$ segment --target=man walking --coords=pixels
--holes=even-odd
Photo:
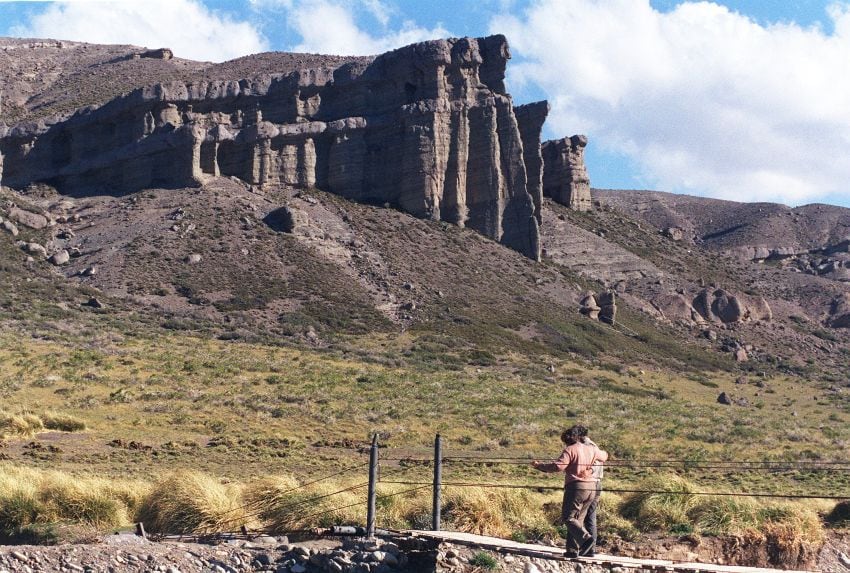
[[[581,443],[582,433],[587,431],[584,427],[576,425],[564,431],[560,437],[565,446],[559,458],[553,462],[532,461],[532,466],[540,471],[547,472],[565,472],[565,484],[562,511],[562,518],[568,529],[566,557],[571,558],[578,557],[583,545],[593,540],[593,535],[585,528],[584,523],[588,510],[596,497],[597,483],[593,475],[592,465],[596,462],[606,462],[609,454],[595,445]]]

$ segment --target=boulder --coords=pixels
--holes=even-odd
[[[731,405],[733,404],[732,400],[726,392],[722,392],[718,395],[717,399],[717,403],[724,405]]]
[[[601,309],[597,302],[595,295],[592,293],[587,293],[580,303],[580,313],[594,320],[598,320]]]
[[[55,253],[48,259],[51,264],[58,266],[64,265],[68,263],[70,259],[70,253],[66,250],[62,250]]]
[[[49,219],[43,215],[29,211],[21,209],[17,207],[12,207],[9,211],[9,217],[20,224],[33,229],[38,230],[46,228],[50,223]]]
[[[834,328],[850,328],[850,293],[844,293],[834,298],[830,306],[830,314],[826,324]]]
[[[750,320],[759,321],[771,321],[773,317],[771,307],[765,298],[760,296],[756,297],[752,296],[744,297],[748,311]]]
[[[47,251],[45,247],[37,243],[30,242],[28,243],[21,243],[20,245],[23,250],[32,255],[40,256],[38,257],[42,258],[47,258]]]
[[[650,301],[650,304],[666,318],[672,321],[680,321],[694,323],[704,323],[703,318],[684,295],[677,293],[673,294],[664,294],[657,296]]]
[[[735,296],[722,289],[719,289],[713,292],[713,300],[711,304],[711,311],[725,324],[740,322],[747,318],[747,313],[745,308],[739,299]]]
[[[287,205],[271,211],[263,220],[267,225],[277,232],[292,233],[309,226],[309,215],[303,210]]]
[[[665,237],[672,239],[674,241],[682,241],[686,236],[686,231],[680,227],[668,227],[663,230],[662,233]]]
[[[600,307],[599,320],[611,324],[615,322],[617,310],[616,301],[616,296],[614,292],[609,290],[598,294],[596,299]]]
[[[18,228],[15,224],[8,220],[2,220],[2,227],[9,233],[14,237],[18,236],[19,232]]]
[[[693,301],[692,306],[705,321],[710,322],[718,322],[719,320],[712,310],[712,299],[708,289],[702,289],[696,296]]]
[[[723,289],[717,289],[713,291],[704,288],[694,299],[692,305],[695,310],[705,321],[714,323],[731,324],[749,321],[767,321],[772,320],[772,311],[768,303],[763,297],[739,294],[734,294]]]

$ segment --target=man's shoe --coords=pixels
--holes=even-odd
[[[578,552],[574,551],[569,551],[569,550],[564,553],[565,557],[569,559],[575,559],[579,557],[579,556]]]

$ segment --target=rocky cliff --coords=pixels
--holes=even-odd
[[[254,75],[251,79],[171,81],[143,87],[100,105],[79,109],[73,115],[0,127],[1,183],[19,189],[43,181],[70,195],[104,194],[121,195],[146,188],[175,188],[199,185],[212,176],[232,176],[259,187],[274,185],[324,189],[352,200],[392,205],[419,217],[442,220],[473,229],[534,259],[540,259],[540,208],[547,181],[555,199],[580,209],[589,207],[589,184],[580,151],[587,139],[576,137],[551,145],[553,166],[544,168],[540,134],[549,108],[545,101],[515,108],[503,82],[510,53],[504,36],[431,41],[409,46],[369,59],[337,60],[284,73]],[[569,141],[569,152],[560,150]]]
[[[574,210],[581,211],[589,211],[592,206],[589,176],[584,161],[584,149],[588,142],[585,135],[573,135],[572,137],[549,141],[545,142],[542,146],[542,155],[544,166],[542,185],[544,195]]]

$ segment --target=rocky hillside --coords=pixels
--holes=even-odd
[[[826,206],[745,205],[651,192],[597,191],[593,202],[583,156],[585,136],[541,143],[539,135],[549,107],[544,101],[515,107],[503,81],[510,54],[503,36],[429,41],[368,59],[268,52],[217,65],[174,58],[170,50],[35,40],[0,40],[4,105],[0,128],[4,270],[6,304],[15,320],[34,322],[50,296],[85,322],[106,315],[160,328],[199,330],[227,338],[261,337],[330,346],[349,336],[424,337],[437,361],[466,361],[497,353],[576,355],[690,368],[783,369],[831,380],[847,361],[842,349],[850,322],[850,297],[846,291],[848,210]],[[37,297],[31,284],[51,285]]]

